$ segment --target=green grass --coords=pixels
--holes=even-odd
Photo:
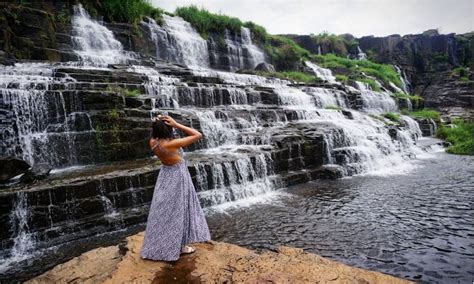
[[[135,89],[136,90],[131,90],[125,89],[124,91],[124,95],[130,97],[138,97],[140,94],[139,90]]]
[[[421,109],[423,110],[412,111],[410,112],[402,111],[403,114],[407,113],[409,116],[417,118],[425,118],[430,119],[439,120],[440,114],[438,111],[429,109]]]
[[[304,60],[309,58],[310,52],[300,46],[292,40],[286,37],[274,35],[268,35],[266,39],[264,47],[266,54],[268,54],[272,62],[278,70],[293,70],[297,68],[300,63]]]
[[[458,80],[461,81],[465,82],[470,81],[469,76],[469,69],[461,66],[461,67],[454,68],[451,73],[451,76],[455,76],[458,77]]]
[[[366,83],[370,86],[372,90],[377,91],[381,91],[381,89],[379,85],[378,85],[374,79],[368,78],[360,77],[355,79],[358,81],[360,81]]]
[[[396,114],[397,113],[388,112],[383,115],[383,116],[388,119],[394,122],[399,123],[400,121],[400,115]]]
[[[454,154],[467,155],[474,155],[474,122],[467,122],[460,120],[454,120],[452,124],[454,127],[450,127],[444,126],[440,127],[437,132],[437,137],[445,140],[451,143],[453,145],[446,149],[446,152]]]
[[[312,34],[310,35],[314,42],[318,45],[330,46],[335,53],[342,56],[347,56],[349,49],[358,47],[358,43],[356,39],[349,40],[340,35],[331,34],[324,32],[317,35]]]
[[[321,82],[321,79],[313,75],[308,74],[303,72],[295,71],[270,72],[261,71],[257,71],[256,74],[262,76],[269,77],[273,77],[282,79],[291,80],[304,83],[316,83]]]
[[[363,74],[374,77],[381,81],[387,86],[392,82],[399,87],[402,87],[402,83],[400,79],[398,74],[392,65],[382,64],[375,63],[369,60],[357,60],[349,59],[344,57],[340,57],[334,54],[326,54],[324,55],[312,55],[312,59],[319,65],[326,68],[335,69],[340,68],[349,69],[351,74],[349,77],[357,78],[365,77]]]
[[[107,92],[111,92],[120,95],[130,97],[137,97],[141,95],[140,91],[138,89],[130,90],[119,86],[115,86],[109,85],[106,89]]]
[[[186,7],[180,7],[175,10],[175,14],[181,17],[185,20],[189,22],[199,32],[203,38],[208,38],[209,33],[213,33],[224,34],[225,30],[228,30],[234,33],[240,33],[241,27],[245,24],[239,19],[234,17],[230,17],[225,15],[221,15],[212,13],[203,8],[199,8],[193,5]]]
[[[325,109],[336,110],[341,110],[341,108],[339,106],[329,105],[325,107]]]
[[[335,75],[336,80],[340,82],[346,83],[347,84],[349,80],[349,77],[345,75],[341,75],[337,74],[338,75]]]
[[[162,20],[162,15],[164,11],[151,5],[149,1],[143,0],[104,0],[94,4],[85,2],[84,7],[89,10],[87,11],[92,10],[91,15],[95,13],[99,13],[104,16],[105,20],[109,22],[115,22],[136,23],[140,21],[143,16],[148,16],[155,19],[160,24]],[[94,11],[95,6],[96,7],[103,11]]]
[[[411,95],[400,92],[399,92],[392,94],[392,95],[398,103],[399,98],[400,99],[408,99],[410,100],[413,107],[416,108],[420,107],[420,105],[423,100],[423,98],[419,96],[415,95]]]
[[[225,15],[212,13],[203,8],[199,8],[194,5],[184,7],[180,7],[175,10],[175,14],[187,21],[198,31],[203,38],[207,39],[210,33],[224,35],[226,29],[236,34],[240,34],[241,28],[246,27],[252,31],[252,40],[259,43],[264,43],[267,39],[269,35],[265,28],[250,21],[244,23],[238,18],[232,17]]]

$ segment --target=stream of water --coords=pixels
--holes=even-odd
[[[401,167],[410,168],[409,172],[398,169],[329,181],[317,181],[288,188],[282,192],[269,203],[258,203],[244,209],[238,208],[209,212],[208,219],[214,240],[234,243],[255,249],[274,249],[279,245],[293,246],[355,266],[378,271],[404,278],[425,283],[471,283],[474,272],[474,157],[452,155],[439,152],[426,155]]]

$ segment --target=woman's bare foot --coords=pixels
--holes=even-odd
[[[181,253],[186,254],[192,253],[195,252],[196,249],[194,247],[186,246],[182,249]]]

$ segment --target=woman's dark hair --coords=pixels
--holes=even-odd
[[[152,131],[151,136],[156,139],[160,139],[173,138],[173,129],[172,127],[168,125],[162,120],[157,119],[157,120],[152,122]]]

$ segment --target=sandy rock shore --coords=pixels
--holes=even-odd
[[[270,251],[259,254],[251,250],[239,246],[221,242],[214,242],[194,244],[198,251],[192,254],[182,256],[177,262],[165,262],[142,260],[139,255],[144,232],[128,237],[121,245],[94,249],[55,267],[51,270],[27,282],[28,283],[330,283],[409,283],[411,282],[380,273],[352,267],[310,253],[306,253],[301,249],[280,246],[275,253]]]

